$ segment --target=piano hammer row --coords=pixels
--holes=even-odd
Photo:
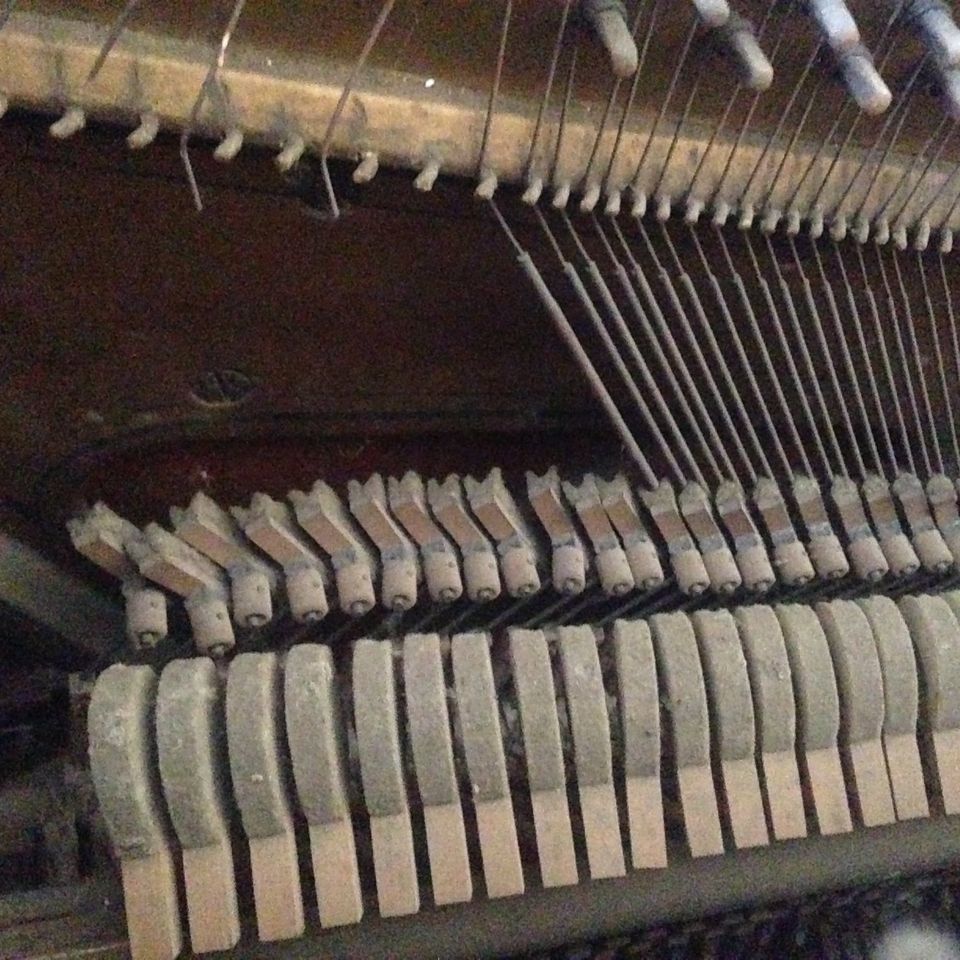
[[[365,909],[386,917],[416,914],[427,900],[440,907],[625,875],[627,871],[668,869],[673,862],[960,811],[960,591],[946,594],[745,607],[618,621],[607,631],[584,625],[547,631],[512,628],[494,642],[486,633],[412,634],[398,641],[357,640],[349,650],[304,643],[285,653],[243,653],[226,666],[205,658],[172,661],[159,677],[150,666],[112,665],[97,678],[89,710],[90,762],[99,803],[120,862],[133,960],[170,960],[182,950],[184,912],[194,953],[230,949],[240,938],[237,884],[252,886],[258,936],[264,942],[296,937],[306,930],[302,876],[312,872],[321,927],[358,924]],[[233,859],[241,835],[248,855]],[[176,890],[182,872],[185,911]]]
[[[153,522],[141,530],[100,503],[68,525],[78,551],[121,581],[126,602],[128,633],[136,648],[151,648],[168,635],[168,594],[183,599],[197,650],[217,657],[236,646],[237,631],[257,631],[287,611],[297,623],[322,621],[334,610],[349,618],[363,617],[377,607],[400,614],[423,602],[442,610],[457,601],[481,606],[502,597],[520,602],[541,596],[642,599],[663,588],[680,603],[690,597],[822,588],[845,580],[864,586],[891,579],[909,585],[914,575],[943,576],[955,573],[960,556],[960,520],[955,483],[943,475],[927,482],[903,473],[892,485],[876,476],[859,485],[847,478],[835,478],[826,490],[816,480],[797,476],[783,492],[776,481],[763,477],[749,496],[737,483],[724,483],[712,494],[694,482],[675,492],[670,483],[636,491],[626,477],[585,474],[578,484],[561,478],[555,467],[540,476],[528,472],[524,491],[511,491],[497,467],[481,480],[451,475],[441,482],[409,472],[400,479],[372,475],[366,482],[350,481],[344,498],[321,480],[307,493],[294,490],[285,502],[257,492],[248,506],[225,510],[206,494],[197,493],[187,508],[170,509],[171,531]]]

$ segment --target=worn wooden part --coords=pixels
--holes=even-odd
[[[233,794],[239,808],[249,847],[258,935],[264,942],[298,937],[304,931],[304,911],[293,822],[282,758],[280,668],[278,656],[272,653],[243,653],[233,660],[228,673],[226,707],[228,743]]]
[[[833,659],[841,705],[840,744],[861,822],[867,826],[894,822],[895,813],[881,737],[884,717],[884,690],[878,655],[871,628],[862,610],[851,600],[817,604],[816,611],[826,635]]]
[[[374,586],[376,564],[358,529],[338,495],[328,484],[318,480],[308,493],[293,489],[288,495],[299,524],[329,556],[333,566],[339,603],[343,610],[353,616],[359,616],[371,610],[376,602]]]
[[[581,538],[563,500],[559,475],[556,467],[551,467],[542,477],[528,471],[526,475],[527,500],[550,539],[552,550],[552,582],[555,590],[565,596],[582,592],[586,584],[586,555]]]
[[[439,636],[435,634],[409,634],[403,641],[403,676],[408,732],[413,751],[418,791],[422,801],[434,901],[439,905],[469,901],[472,897],[472,882],[463,815],[456,776]]]
[[[525,890],[513,806],[507,774],[496,693],[489,650],[490,638],[485,633],[454,635],[451,650],[460,731],[476,817],[487,897],[515,896]]]
[[[196,848],[183,848],[182,853],[183,874],[187,905],[191,948],[194,953],[231,949],[239,940],[240,928],[237,904],[234,860],[230,840],[226,838],[218,843]]]
[[[763,593],[772,587],[776,579],[765,545],[748,507],[746,494],[739,483],[727,480],[718,485],[714,495],[715,505],[720,519],[733,543],[736,554],[736,562],[744,584],[748,590],[758,593]]]
[[[960,622],[960,599],[954,590],[940,596],[909,596],[900,600],[899,607],[908,625],[916,650],[923,683],[920,708],[926,740],[924,748],[936,772],[938,800],[946,814],[960,813]]]
[[[596,479],[592,474],[586,474],[579,485],[567,481],[563,482],[563,490],[566,498],[576,512],[593,548],[595,564],[601,587],[608,595],[619,596],[631,591],[636,585],[626,553],[601,501],[601,496]]]
[[[398,916],[414,913],[421,909],[410,815],[408,806],[398,728],[397,703],[392,642],[363,639],[354,644],[352,670],[354,715],[365,805],[369,816],[379,910],[382,916]]]
[[[725,806],[735,844],[739,848],[766,845],[769,839],[755,756],[755,725],[753,704],[747,667],[735,621],[728,611],[699,611],[691,617],[697,637],[707,690],[713,739],[716,746],[726,802]]]
[[[790,665],[782,631],[774,611],[768,606],[739,607],[734,613],[748,666],[756,718],[762,780],[769,821],[775,839],[791,839],[806,836],[806,822],[796,754],[796,710]]]
[[[802,772],[813,803],[813,810],[820,834],[827,835],[849,832],[853,827],[838,744],[840,721],[840,704],[832,660],[827,640],[815,611],[808,604],[777,605],[775,612],[782,631],[791,669],[797,708],[797,738]]]
[[[774,563],[778,579],[789,585],[802,585],[814,578],[815,572],[805,547],[798,537],[784,498],[776,481],[768,477],[760,477],[755,484],[752,497],[754,506],[759,513],[766,527],[769,540],[773,547]]]
[[[303,907],[295,836],[292,829],[269,836],[248,838],[249,852],[259,940],[266,942],[277,941],[299,936],[304,932]]]
[[[117,514],[102,502],[98,502],[81,515],[68,521],[67,526],[74,547],[82,555],[108,573],[120,580],[125,580],[137,574],[137,569],[124,549],[124,542],[140,535],[136,526]]]
[[[363,908],[353,826],[347,789],[345,730],[341,715],[335,664],[329,647],[317,644],[303,644],[294,647],[286,656],[284,674],[284,704],[287,738],[299,803],[309,825],[311,856],[320,921],[324,928],[355,923],[362,918]]]
[[[644,621],[617,620],[612,629],[618,688],[618,703],[623,744],[623,762],[632,866],[636,869],[666,867],[667,861],[662,792],[660,773],[661,751],[660,708],[656,661],[649,625]]]
[[[900,472],[893,484],[893,490],[900,503],[910,529],[915,549],[925,569],[932,573],[943,574],[953,566],[954,562],[953,556],[941,532],[935,524],[923,485],[916,475]]]
[[[575,884],[578,879],[567,793],[555,690],[546,638],[541,631],[513,629],[508,632],[513,677],[518,697],[526,763],[534,820],[542,885],[548,887]]]
[[[400,479],[390,477],[387,484],[390,510],[416,545],[419,551],[429,594],[434,601],[448,603],[460,597],[464,591],[458,555],[453,545],[437,524],[428,510],[424,483],[416,472],[409,471]]]
[[[176,871],[153,745],[153,720],[158,678],[150,667],[116,664],[102,673],[95,684],[88,714],[88,728],[91,774],[103,816],[120,861],[128,931],[132,960],[173,960],[182,948],[182,927],[177,892]]]
[[[356,923],[363,917],[363,903],[359,880],[354,830],[352,820],[345,819],[329,822],[310,823],[308,829],[310,841],[312,870],[317,888],[318,909],[321,925],[326,928]]]
[[[591,627],[566,627],[557,631],[564,681],[564,691],[572,729],[577,783],[590,874],[594,879],[625,875],[626,870],[613,777],[612,753],[607,705],[595,635]]]
[[[847,550],[855,575],[869,583],[875,583],[889,572],[889,564],[866,517],[859,489],[854,481],[844,475],[832,478],[830,493],[847,539]]]
[[[456,475],[450,475],[441,483],[431,478],[427,484],[427,501],[432,513],[458,546],[463,559],[464,577],[468,596],[475,602],[489,602],[501,594],[501,580],[493,545],[468,511],[460,478]]]
[[[709,711],[696,639],[691,621],[685,614],[656,614],[649,621],[669,719],[669,735],[671,739],[688,846],[693,857],[723,854],[723,842],[711,763]]]
[[[610,520],[620,537],[638,588],[642,590],[654,590],[664,583],[664,575],[656,543],[652,541],[642,520],[628,481],[621,473],[608,481],[598,476],[595,480],[600,491],[602,503]]]
[[[165,668],[160,679],[156,713],[156,732],[160,774],[167,806],[181,846],[191,948],[196,953],[230,949],[239,941],[240,929],[235,876],[226,795],[228,779],[222,688],[214,663],[206,658],[173,661]]]
[[[917,736],[919,701],[919,688],[916,662],[909,630],[895,602],[887,597],[871,597],[857,601],[872,629],[877,648],[883,681],[885,710],[882,738],[894,803],[898,820],[929,816],[929,807]]]
[[[120,866],[131,958],[135,960],[172,960],[180,953],[182,946],[181,918],[177,896],[176,868],[173,854],[169,848],[163,848],[146,857],[121,859]]]
[[[382,575],[380,588],[381,604],[389,610],[399,611],[410,609],[417,601],[420,568],[414,546],[390,513],[386,486],[380,474],[373,474],[364,484],[352,479],[348,485],[349,510],[380,553]]]
[[[468,476],[464,480],[464,486],[471,509],[490,537],[496,542],[504,585],[511,596],[518,597],[531,596],[542,588],[538,567],[537,545],[502,477],[500,469],[495,467],[480,481]]]
[[[920,561],[911,543],[902,530],[898,514],[891,493],[889,484],[886,479],[877,475],[868,475],[861,484],[861,492],[880,545],[892,573],[896,577],[912,576],[919,569]]]
[[[678,496],[680,512],[697,541],[710,581],[711,588],[716,592],[724,595],[729,594],[742,585],[743,579],[729,546],[714,516],[712,503],[706,490],[699,483],[687,483]]]
[[[705,591],[711,583],[703,558],[680,512],[675,492],[669,482],[663,480],[654,490],[639,489],[639,495],[666,545],[677,584],[681,592],[695,596]]]
[[[795,476],[792,485],[793,499],[801,516],[807,534],[809,555],[818,577],[828,580],[836,580],[846,575],[850,569],[850,563],[839,540],[834,531],[827,512],[819,484],[815,478],[806,476]]]

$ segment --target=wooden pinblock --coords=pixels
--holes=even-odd
[[[572,729],[576,775],[590,874],[593,879],[623,876],[626,870],[613,775],[612,752],[607,704],[597,647],[597,641],[591,627],[567,627],[558,629],[558,641],[564,681],[564,691]]]
[[[763,604],[735,609],[734,615],[740,635],[750,678],[759,742],[761,772],[769,822],[775,839],[791,839],[806,836],[806,823],[796,755],[796,710],[790,665],[779,621],[771,608]]]
[[[525,890],[518,844],[514,811],[506,768],[500,720],[489,649],[490,639],[485,633],[454,635],[451,650],[460,731],[476,818],[487,896],[493,898],[520,894]]]
[[[365,805],[369,816],[379,910],[382,916],[399,916],[419,912],[420,904],[412,831],[398,730],[397,703],[392,644],[363,638],[354,644],[352,670],[354,715]]]
[[[100,808],[120,862],[130,949],[133,960],[173,960],[182,948],[182,930],[174,862],[153,743],[153,719],[157,685],[156,675],[148,666],[110,666],[98,678],[91,699],[88,716],[89,752],[91,773]]]
[[[877,648],[883,681],[885,710],[882,736],[897,819],[902,820],[929,816],[929,807],[917,738],[919,691],[916,660],[909,630],[895,602],[887,597],[876,596],[857,601],[871,626]]]
[[[960,612],[960,600],[954,590],[942,596],[916,596],[903,598],[898,605],[908,625],[915,648],[923,682],[920,709],[926,736],[925,750],[937,774],[939,799],[946,814],[960,813],[960,627],[957,617]]]
[[[272,653],[243,653],[234,659],[228,673],[226,711],[229,755],[233,791],[248,841],[258,933],[261,941],[274,941],[299,936],[304,931],[304,913],[294,829],[282,759],[280,666],[277,655]]]
[[[312,864],[321,926],[331,927],[360,922],[363,909],[353,824],[350,811],[346,766],[345,729],[342,721],[336,672],[330,648],[315,643],[294,646],[287,655],[284,667],[284,703],[287,738],[299,804],[309,825]]]
[[[861,821],[867,826],[891,823],[896,819],[881,737],[885,713],[883,681],[876,646],[870,625],[861,609],[853,601],[818,603],[815,608],[828,642],[833,660],[841,706],[840,744],[842,757],[847,768],[848,782],[852,783]]]
[[[660,708],[656,663],[649,627],[645,621],[617,620],[612,629],[618,686],[618,702],[623,741],[626,796],[632,865],[636,869],[667,867],[667,860],[660,767],[661,756]]]
[[[667,733],[671,741],[688,846],[693,857],[723,854],[723,842],[711,762],[709,712],[696,639],[691,621],[684,613],[654,615],[649,621],[669,720]]]
[[[156,711],[156,729],[159,766],[166,806],[181,846],[191,946],[194,953],[231,949],[238,941],[240,933],[234,865],[227,808],[229,776],[222,686],[214,663],[205,657],[170,662],[161,674]]]
[[[728,611],[699,611],[691,617],[699,646],[710,708],[710,722],[718,752],[727,813],[734,842],[739,849],[766,845],[769,840],[755,754],[755,718],[748,671],[735,621]]]
[[[439,905],[469,901],[472,897],[472,883],[463,814],[455,770],[440,640],[436,634],[412,634],[405,637],[403,645],[403,672],[408,731],[413,752],[418,791],[422,802],[434,901]]]
[[[555,690],[547,641],[543,632],[513,629],[508,632],[513,678],[518,697],[528,780],[531,798],[542,882],[545,888],[575,884],[578,879],[567,793]]]

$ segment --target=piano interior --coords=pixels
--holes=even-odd
[[[330,957],[892,957],[957,955],[960,842],[960,288],[953,234],[960,226],[960,30],[944,0],[447,0],[203,0],[3,0],[0,4],[0,673],[0,956],[21,958]]]

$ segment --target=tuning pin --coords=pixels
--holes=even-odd
[[[816,206],[811,211],[808,220],[808,230],[809,236],[813,239],[818,239],[822,236],[824,228],[824,212],[821,206]]]
[[[866,216],[861,213],[855,218],[852,228],[852,236],[861,245],[866,243],[869,238],[870,230],[870,223]]]
[[[139,125],[126,137],[126,144],[130,150],[141,150],[153,143],[159,131],[159,117],[153,112],[141,113]]]
[[[498,184],[498,179],[496,174],[491,170],[487,170],[482,176],[475,191],[475,198],[482,200],[491,200],[495,194]]]
[[[839,243],[847,237],[849,223],[846,215],[842,213],[838,213],[833,218],[830,227],[829,233],[832,240]]]
[[[715,227],[724,227],[731,212],[731,207],[727,201],[721,199],[714,202],[712,222]]]
[[[911,23],[922,38],[924,43],[939,65],[945,68],[960,66],[960,30],[952,17],[949,5],[941,0],[909,0],[903,6],[902,16]]]
[[[84,128],[86,124],[85,112],[79,107],[73,106],[67,108],[62,116],[49,127],[49,132],[54,138],[63,140],[71,137]]]
[[[302,156],[306,147],[305,141],[298,135],[294,134],[285,141],[282,151],[275,158],[275,163],[279,170],[283,173],[289,172]]]
[[[417,176],[414,181],[414,185],[415,189],[421,192],[430,192],[432,189],[438,177],[440,170],[440,163],[435,159],[430,159],[426,163]]]
[[[806,0],[807,12],[817,23],[827,42],[834,51],[841,52],[848,50],[860,43],[860,33],[853,17],[843,0]]]
[[[631,209],[631,216],[636,219],[642,219],[646,212],[647,208],[648,198],[646,192],[635,187],[632,189],[633,197],[633,201]]]
[[[891,91],[874,67],[871,55],[863,46],[856,46],[842,53],[837,59],[843,81],[847,91],[865,113],[872,115],[883,113],[889,106],[892,98]]]
[[[529,181],[521,199],[525,204],[533,206],[538,202],[542,194],[544,187],[544,183],[542,177],[533,177]]]
[[[773,79],[773,68],[757,41],[752,24],[747,20],[734,13],[726,23],[717,28],[716,34],[725,52],[733,58],[744,86],[757,91],[765,91],[771,86]]]
[[[571,192],[571,188],[569,183],[565,183],[555,189],[551,203],[551,206],[558,211],[566,208]]]
[[[581,200],[579,207],[581,212],[587,214],[592,213],[600,199],[601,191],[600,183],[593,183],[587,187]]]
[[[607,195],[607,200],[605,208],[605,214],[610,217],[615,217],[619,215],[621,208],[622,195],[620,190],[616,189],[611,189]]]
[[[355,184],[365,184],[371,182],[377,174],[379,167],[379,161],[378,156],[375,152],[367,151],[362,156],[360,161],[352,174],[352,179]]]
[[[693,0],[699,19],[708,27],[719,27],[726,23],[732,14],[726,0]]]
[[[687,225],[692,226],[696,224],[704,209],[704,201],[699,197],[689,196],[686,201],[684,221]]]
[[[768,235],[773,233],[776,229],[782,217],[782,211],[776,208],[770,207],[765,212],[761,222],[760,228],[763,233]]]
[[[228,162],[233,160],[242,148],[244,138],[243,133],[240,129],[234,128],[228,132],[220,143],[218,144],[213,153],[214,158],[220,162]]]
[[[616,77],[623,79],[630,77],[636,72],[638,65],[638,53],[635,41],[626,22],[626,9],[621,0],[583,0],[582,11],[585,18],[591,25],[608,54],[612,70]]]

